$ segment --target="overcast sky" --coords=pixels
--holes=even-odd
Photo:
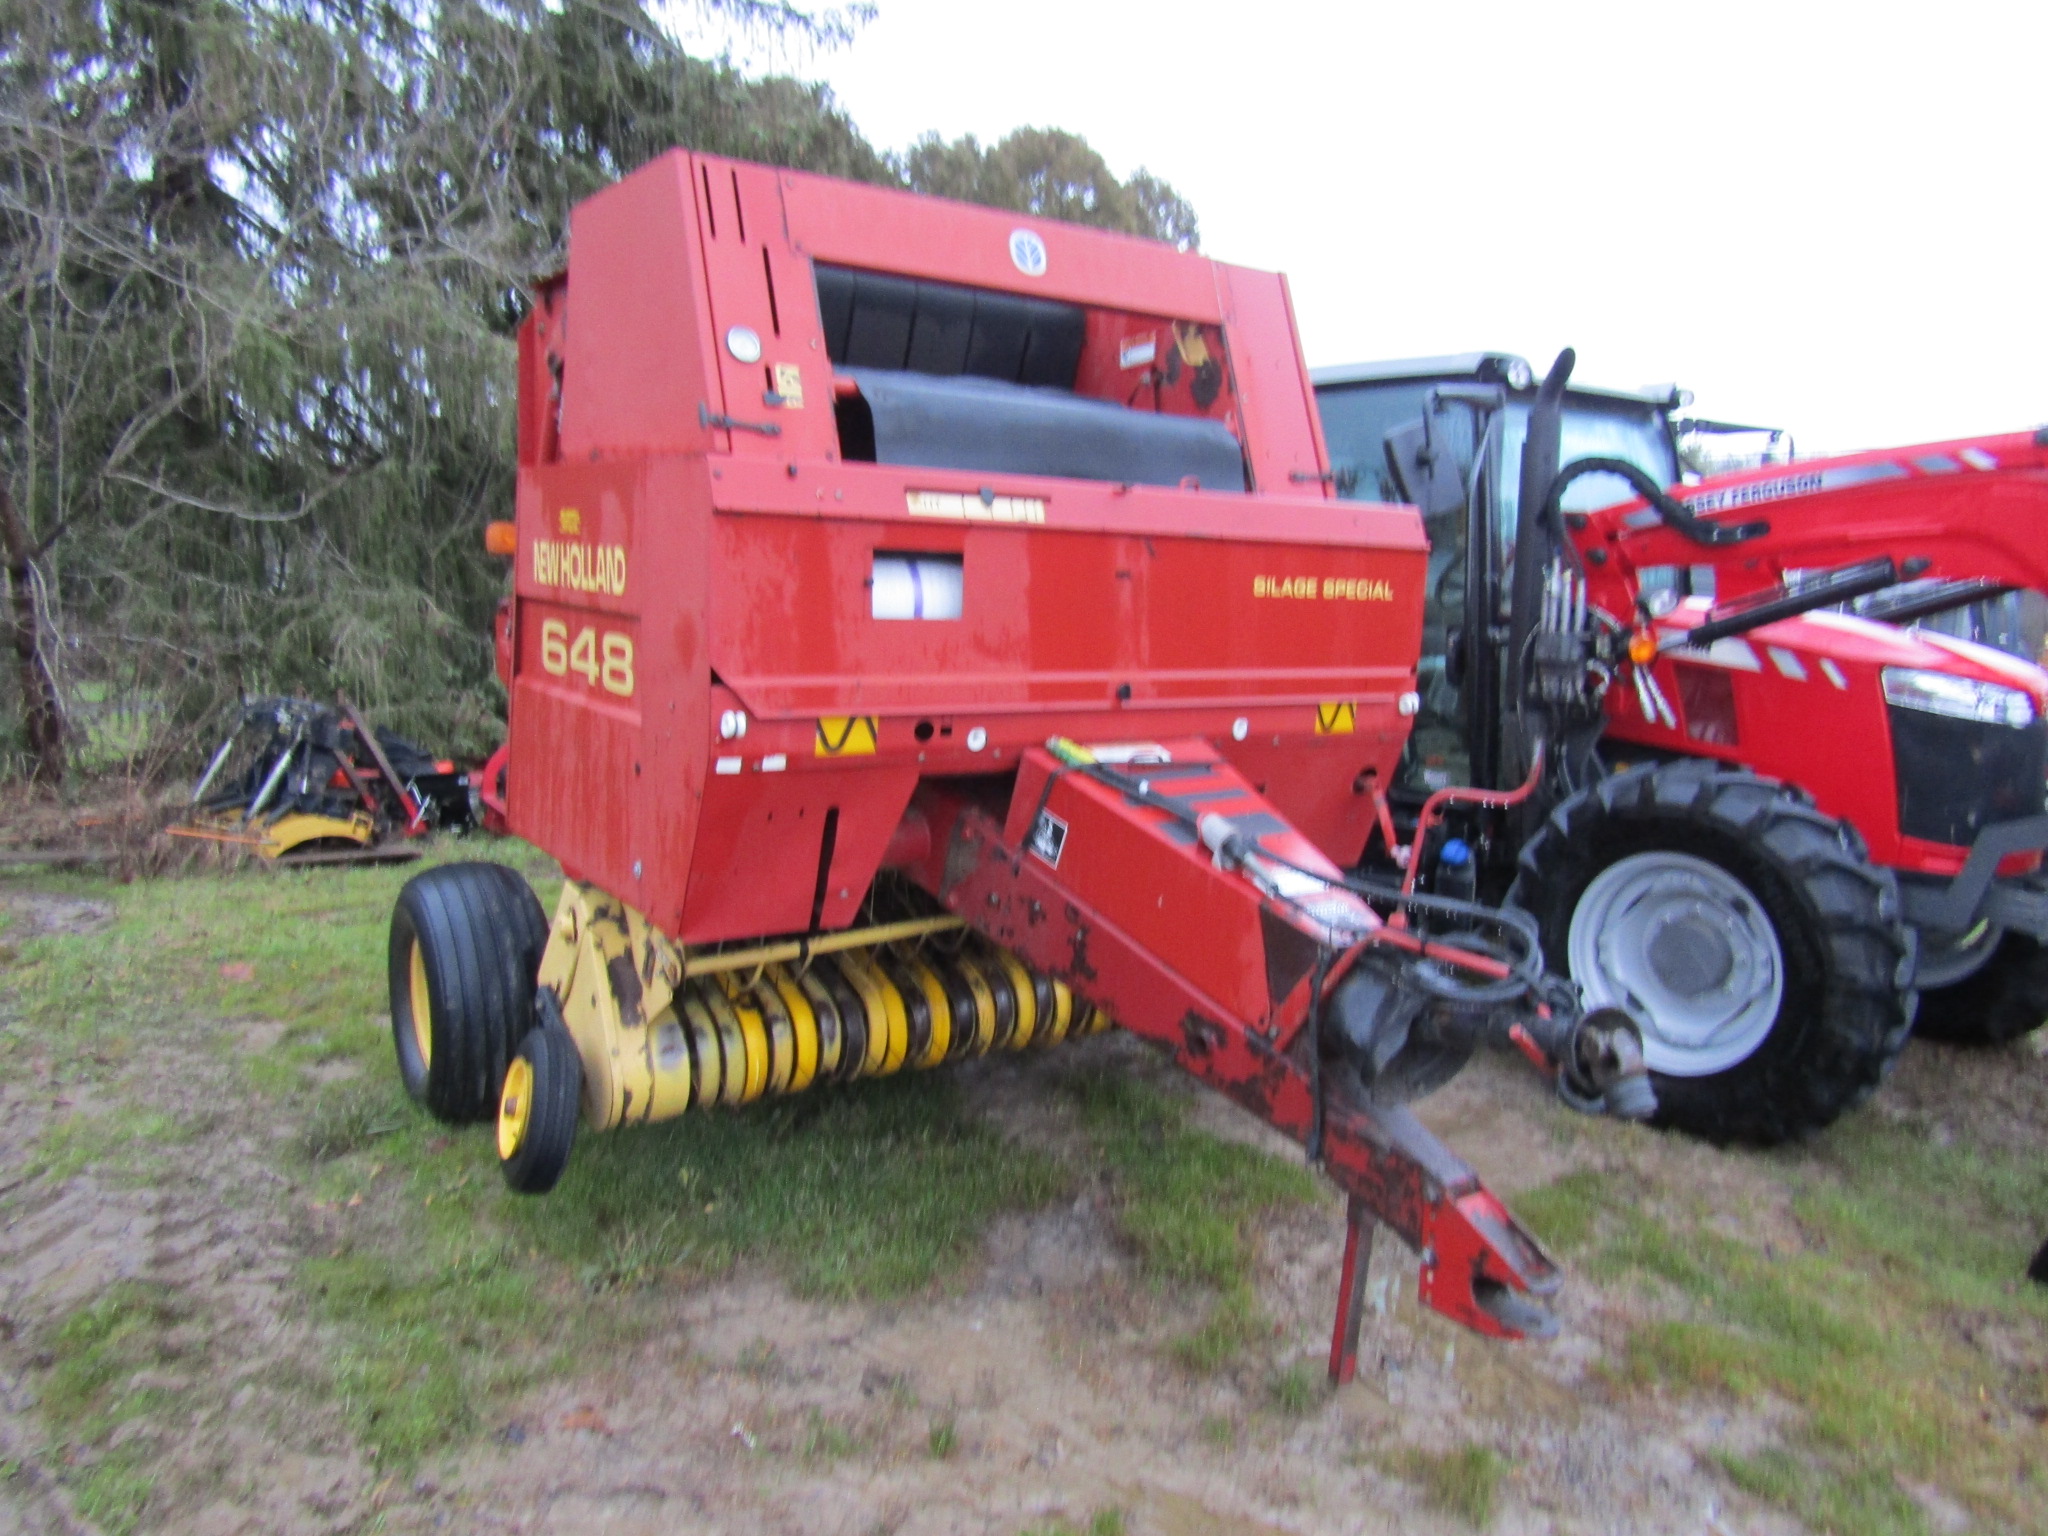
[[[1521,352],[1542,368],[1562,344],[1578,347],[1580,379],[1622,386],[1674,380],[1696,391],[1698,411],[1793,428],[1802,453],[2024,429],[2048,418],[2048,3],[1670,4],[1521,3],[1267,4],[1117,0],[879,0],[879,15],[846,49],[793,63],[800,74],[825,78],[872,142],[899,149],[927,130],[995,139],[1017,125],[1058,126],[1083,134],[1121,175],[1144,165],[1195,205],[1208,255],[1288,273],[1310,364],[1488,348]]]

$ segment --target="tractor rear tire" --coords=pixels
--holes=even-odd
[[[1991,956],[1980,969],[1953,985],[1923,991],[1915,1029],[1922,1036],[1960,1045],[1998,1046],[2019,1038],[2048,1022],[2048,948],[2026,935],[2006,931]]]
[[[500,1168],[508,1186],[518,1194],[543,1194],[552,1190],[566,1168],[577,1128],[581,1104],[582,1066],[572,1037],[551,1008],[548,1016],[522,1040],[507,1071],[498,1107],[497,1132]]]
[[[387,952],[393,1038],[401,1078],[410,1095],[446,1124],[464,1124],[488,1118],[495,1112],[500,1084],[518,1040],[533,1027],[537,955],[528,963],[533,923],[507,877],[519,879],[513,872],[486,863],[454,863],[427,870],[406,883],[395,906]],[[538,908],[528,889],[524,903]]]
[[[1685,760],[1627,769],[1562,802],[1523,850],[1509,901],[1536,917],[1550,966],[1578,981],[1589,1006],[1617,1003],[1631,1007],[1645,1024],[1645,1051],[1658,1101],[1657,1123],[1719,1143],[1777,1144],[1818,1130],[1868,1097],[1895,1062],[1913,1025],[1912,937],[1901,921],[1894,878],[1870,863],[1855,829],[1818,812],[1801,792],[1746,771]]]

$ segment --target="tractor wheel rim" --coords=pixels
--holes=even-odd
[[[411,1030],[422,1069],[430,1068],[432,1055],[432,1013],[423,947],[415,938],[411,946],[409,968],[409,1008]]]
[[[1568,964],[1589,1006],[1631,1006],[1644,1022],[1644,1060],[1653,1071],[1680,1077],[1699,1077],[1726,1070],[1751,1056],[1773,1030],[1783,998],[1785,961],[1777,932],[1756,897],[1733,875],[1703,858],[1658,850],[1617,860],[1589,883],[1572,916],[1567,941]]]
[[[497,1144],[500,1161],[509,1161],[523,1144],[530,1119],[533,1090],[533,1072],[529,1060],[523,1055],[514,1058],[508,1068],[499,1104],[497,1123]]]

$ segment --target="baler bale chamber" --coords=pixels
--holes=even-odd
[[[504,795],[510,829],[560,859],[568,879],[550,924],[520,879],[490,865],[444,865],[406,887],[391,932],[394,1039],[408,1086],[444,1119],[496,1119],[501,1162],[514,1188],[544,1192],[562,1172],[579,1118],[595,1131],[1122,1024],[1293,1137],[1352,1195],[1352,1257],[1380,1219],[1423,1253],[1424,1300],[1488,1333],[1537,1328],[1555,1266],[1402,1102],[1449,1076],[1478,1041],[1514,1038],[1588,1098],[1641,1080],[1625,1019],[1584,1020],[1515,921],[1466,904],[1360,889],[1343,874],[1361,855],[1412,715],[1426,546],[1413,509],[1335,501],[1284,280],[1141,240],[679,151],[660,158],[574,209],[567,272],[539,286],[521,346],[514,588],[496,637],[511,708]],[[1357,1309],[1348,1283],[1333,1370]]]

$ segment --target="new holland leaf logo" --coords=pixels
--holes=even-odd
[[[852,755],[873,755],[877,750],[877,716],[853,716],[849,717],[822,717],[818,720],[813,754],[821,758]]]

